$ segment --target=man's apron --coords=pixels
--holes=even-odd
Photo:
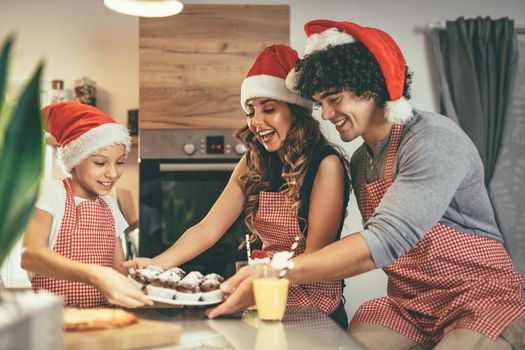
[[[509,257],[502,244],[494,240],[461,232],[438,222],[417,244],[394,263],[383,268],[388,277],[387,296],[366,302],[359,308],[351,322],[349,328],[364,324],[375,324],[390,328],[427,347],[431,347],[438,343],[448,331],[457,328],[466,328],[480,332],[494,340],[515,320],[525,312],[522,276],[515,270]],[[403,126],[393,125],[387,159],[385,175],[383,179],[367,184],[365,175],[366,159],[361,163],[361,209],[365,223],[370,218],[393,180],[392,172]]]

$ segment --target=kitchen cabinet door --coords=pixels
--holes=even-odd
[[[182,13],[175,16],[160,18],[140,18],[140,113],[139,124],[141,129],[175,128],[237,128],[245,124],[245,116],[240,106],[240,87],[247,72],[263,48],[274,43],[289,44],[290,33],[289,26],[289,5],[186,5]]]

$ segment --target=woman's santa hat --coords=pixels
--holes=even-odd
[[[111,118],[96,108],[89,105],[73,102],[62,102],[45,107],[42,111],[44,129],[51,134],[60,145],[58,153],[58,159],[65,171],[69,174],[73,168],[98,150],[113,145],[121,144],[125,146],[126,154],[129,152],[131,144],[131,138],[127,129],[122,125],[118,124]]]
[[[340,22],[328,20],[314,20],[306,23],[304,27],[305,32],[308,37],[305,49],[305,54],[310,54],[314,52],[328,50],[332,47],[357,41],[361,42],[372,54],[377,61],[382,72],[390,99],[386,104],[385,109],[385,117],[392,123],[404,123],[412,117],[412,107],[403,95],[405,80],[406,63],[402,53],[399,47],[390,35],[378,29],[369,27],[363,27],[351,22]]]
[[[246,113],[250,113],[247,104],[250,99],[260,97],[270,98],[300,106],[310,111],[312,110],[312,102],[301,97],[297,92],[291,91],[285,86],[285,80],[289,72],[293,70],[298,59],[298,55],[296,51],[289,47],[284,45],[273,45],[266,48],[260,53],[255,62],[249,71],[241,86],[241,106]]]

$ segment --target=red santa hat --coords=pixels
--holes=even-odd
[[[320,19],[307,22],[304,27],[305,32],[308,37],[305,49],[305,54],[309,54],[314,52],[327,50],[332,47],[357,41],[361,42],[372,54],[377,61],[382,72],[390,99],[386,104],[385,109],[385,115],[388,120],[393,123],[404,123],[412,117],[412,107],[403,95],[405,80],[406,63],[402,53],[399,47],[390,35],[378,29],[370,27],[363,27],[354,23],[348,22],[340,22]]]
[[[255,62],[249,71],[241,86],[241,105],[244,111],[248,113],[247,103],[249,99],[260,97],[270,98],[297,105],[312,111],[312,102],[303,98],[296,92],[288,90],[285,84],[285,80],[289,72],[295,68],[295,64],[298,59],[298,55],[296,51],[285,45],[273,45],[266,48],[260,53]]]
[[[120,144],[125,145],[127,155],[130,149],[131,139],[128,130],[122,125],[118,124],[111,118],[96,108],[92,106],[74,102],[62,102],[45,107],[42,111],[44,129],[50,133],[60,145],[58,153],[58,158],[65,171],[69,174],[73,168],[99,149],[113,145]]]

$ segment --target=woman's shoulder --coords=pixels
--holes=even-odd
[[[339,146],[328,143],[320,146],[316,148],[312,154],[311,163],[311,167],[317,172],[320,166],[342,166],[344,171],[349,168],[349,161],[348,156],[344,150]]]
[[[344,151],[338,146],[330,143],[326,143],[321,145],[320,145],[314,149],[313,154],[313,155],[318,157],[322,159],[330,155],[336,155],[339,157],[345,157],[346,155]]]
[[[306,176],[306,183],[313,183],[313,180],[320,171],[335,171],[342,170],[346,172],[348,168],[348,160],[343,150],[336,146],[328,143],[320,145],[313,150],[310,160]]]

